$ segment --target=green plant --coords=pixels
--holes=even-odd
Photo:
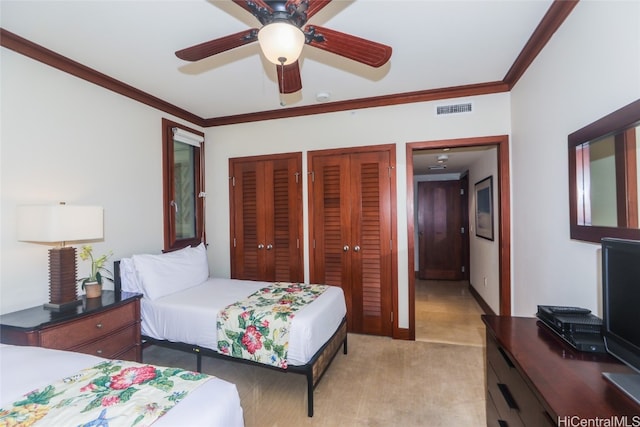
[[[77,280],[82,283],[82,289],[84,289],[86,283],[96,282],[102,284],[103,279],[113,281],[112,274],[105,266],[107,259],[113,254],[112,251],[97,258],[93,257],[91,245],[84,245],[81,250],[79,255],[82,260],[90,260],[91,264],[91,272],[90,276]],[[108,276],[101,273],[102,272],[108,273]]]

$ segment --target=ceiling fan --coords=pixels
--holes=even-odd
[[[293,93],[302,89],[298,58],[304,44],[318,48],[376,68],[382,66],[390,59],[392,48],[388,46],[348,34],[314,25],[305,25],[310,18],[332,1],[330,0],[231,0],[235,3],[255,16],[263,26],[259,29],[253,28],[196,45],[174,52],[178,58],[188,61],[197,61],[258,40],[265,57],[277,67],[279,90],[281,94]]]

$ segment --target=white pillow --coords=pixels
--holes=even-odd
[[[156,255],[145,254],[132,257],[144,295],[152,300],[198,285],[206,281],[209,275],[208,263],[205,246],[202,242],[197,248],[188,247],[177,251]]]
[[[120,261],[120,274],[121,290],[125,292],[139,293],[143,293],[142,287],[132,258],[122,258]]]

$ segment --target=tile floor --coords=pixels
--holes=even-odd
[[[416,341],[431,342],[465,345],[483,347],[485,338],[485,329],[480,317],[483,312],[469,290],[469,285],[467,281],[452,281],[420,280],[416,279],[415,286],[415,293]]]

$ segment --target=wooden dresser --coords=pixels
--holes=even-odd
[[[487,426],[513,427],[518,426],[558,426],[607,425],[593,420],[617,420],[615,425],[629,426],[640,425],[640,407],[601,376],[603,372],[632,372],[632,370],[606,354],[578,352],[534,318],[524,318],[486,315],[481,317],[486,325],[486,372]]]
[[[58,312],[48,310],[41,306],[34,307],[0,316],[0,342],[7,344],[38,346],[48,348],[66,350],[95,355],[106,358],[141,361],[140,301],[141,295],[128,293],[117,293],[113,291],[104,291],[101,298],[87,299],[83,297],[83,304],[68,311]]]

